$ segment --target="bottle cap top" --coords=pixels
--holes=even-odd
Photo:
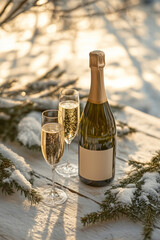
[[[95,67],[100,68],[98,67],[102,68],[105,67],[105,56],[104,52],[99,50],[95,50],[95,51],[90,52],[89,56],[90,54],[90,58],[89,65],[91,67]]]

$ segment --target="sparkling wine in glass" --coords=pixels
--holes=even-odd
[[[68,146],[68,152],[69,154],[69,147],[72,141],[75,137],[77,133],[78,129],[80,115],[79,102],[79,92],[74,89],[65,89],[60,93],[59,102],[59,109],[62,113],[64,124],[64,133],[65,141]],[[67,159],[66,163],[58,165],[56,168],[56,172],[64,177],[70,177],[77,176],[78,174],[78,166],[74,164],[69,162],[69,155],[68,153]]]
[[[54,179],[55,169],[56,166],[62,158],[64,151],[64,130],[62,113],[60,111],[54,110],[45,110],[47,111],[42,112],[41,131],[41,147],[43,156],[47,163],[51,166],[52,170],[52,189],[48,188],[44,190],[42,194],[43,198],[43,203],[44,203],[48,206],[53,206],[64,203],[66,201],[67,197],[66,193],[62,190],[58,188],[55,187]]]

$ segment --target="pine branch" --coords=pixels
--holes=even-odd
[[[11,79],[5,82],[6,83],[1,84],[0,89],[0,95],[2,95],[5,90],[10,88],[14,85],[13,84],[17,82],[15,79]]]
[[[40,202],[41,202],[42,198],[42,197],[36,190],[32,188],[28,190],[29,189],[26,189],[20,185],[15,181],[14,180],[12,181],[8,182],[10,183],[5,183],[0,181],[0,187],[2,191],[2,193],[9,194],[7,195],[11,195],[16,191],[14,190],[18,191],[26,197],[24,198],[27,198],[31,203],[36,204]]]
[[[145,222],[144,229],[144,240],[152,239],[152,233],[154,229],[154,223],[156,219],[155,213],[153,216],[154,209],[152,205],[148,205],[145,212],[147,214],[144,217],[144,224]]]
[[[89,5],[91,5],[98,2],[100,0],[95,0],[91,1],[87,1],[80,4],[76,4],[78,5],[72,8],[68,9],[53,10],[55,14],[56,13],[61,13],[65,14],[66,13],[70,13],[81,8],[83,8]]]
[[[3,98],[0,98],[0,108],[1,112],[0,117],[0,135],[1,137],[4,141],[8,139],[12,141],[17,139],[19,143],[25,146],[30,149],[39,150],[40,150],[40,131],[41,112],[45,110],[50,108],[57,109],[58,107],[58,101],[47,98],[48,99],[34,98],[27,97],[22,101],[15,101]]]
[[[4,156],[5,154],[8,155],[10,154],[11,150],[7,149],[3,144],[4,148],[4,150],[2,154],[0,151],[0,188],[2,192],[8,195],[12,195],[15,191],[18,191],[26,197],[32,203],[39,203],[42,199],[41,195],[34,189],[32,188],[34,172],[28,168],[29,172],[25,172],[26,170],[26,166],[24,162],[24,170],[22,173],[21,171],[23,167],[21,163],[20,169],[15,166],[17,165],[18,167],[19,163],[15,164],[12,158],[10,159]],[[23,162],[20,157],[20,160],[17,159],[17,161],[21,161],[22,164]],[[27,173],[25,174],[26,176],[23,175],[23,172]],[[2,144],[1,146],[1,152],[2,150]],[[13,151],[13,155],[15,154]],[[29,178],[28,180],[28,176],[29,174]]]
[[[4,6],[0,13],[0,17],[1,17],[7,8],[12,2],[12,0],[8,0]]]
[[[2,112],[8,116],[8,119],[0,119],[0,133],[1,137],[3,140],[10,139],[11,141],[15,140],[18,132],[17,131],[17,127],[20,120],[28,113],[36,109],[38,109],[38,107],[36,104],[26,101],[25,102],[21,102],[21,103],[14,106],[8,107],[0,107],[0,112]]]
[[[160,150],[156,152],[156,153],[149,162],[142,163],[134,160],[130,160],[129,163],[133,168],[129,171],[125,177],[121,179],[118,183],[114,184],[110,189],[105,192],[105,197],[104,201],[100,205],[100,211],[88,214],[81,219],[83,225],[94,224],[94,223],[107,221],[112,219],[116,220],[122,216],[120,215],[124,215],[136,223],[138,221],[142,223],[144,227],[143,230],[143,240],[147,240],[152,239],[152,234],[156,221],[160,215],[160,203],[159,199],[160,193]]]
[[[69,18],[70,20],[70,18],[74,19],[72,18],[78,19],[85,18],[89,18],[97,16],[103,16],[107,15],[106,16],[110,15],[117,14],[127,11],[127,10],[135,7],[139,5],[139,0],[138,0],[133,3],[127,3],[127,4],[120,7],[115,8],[114,9],[112,5],[112,10],[108,10],[108,8],[103,10],[104,11],[95,11],[95,12],[78,15],[78,14],[75,15],[67,14],[67,12],[61,15],[61,18],[62,16],[65,20],[65,18]]]
[[[33,0],[33,2],[26,0],[22,0],[17,3],[16,1],[11,1],[9,0],[7,4],[4,7],[0,14],[0,16],[3,16],[5,13],[8,7],[11,5],[12,7],[11,9],[5,18],[0,22],[0,26],[4,25],[3,24],[8,22],[12,20],[17,16],[22,13],[28,10],[36,4],[37,0]]]
[[[10,90],[9,87],[12,87],[16,80],[9,80],[5,83],[0,86],[1,89],[0,94],[3,97],[15,97],[20,96],[24,94],[30,95],[36,93],[40,92],[43,90],[52,86],[56,86],[60,81],[59,77],[61,77],[65,72],[65,70],[61,70],[59,69],[59,65],[54,65],[54,66],[42,75],[26,85],[19,88],[15,90]]]
[[[75,84],[78,79],[77,77],[70,80],[66,79],[61,80],[59,79],[65,72],[65,70],[59,70],[59,66],[55,65],[48,71],[43,75],[31,83],[24,87],[13,91],[8,89],[13,85],[14,81],[9,81],[1,86],[1,90],[0,95],[3,97],[0,97],[0,135],[3,140],[7,140],[8,139],[12,141],[18,138],[18,141],[25,146],[31,149],[41,149],[38,143],[32,145],[32,147],[29,143],[25,143],[17,136],[19,135],[18,126],[21,121],[29,112],[36,111],[41,112],[49,108],[57,108],[58,106],[55,100],[50,101],[52,99],[48,97],[54,95],[54,97],[58,98],[59,91],[61,91],[61,89]],[[19,101],[14,100],[10,98],[6,99],[6,95],[12,97],[16,97]],[[28,96],[32,94],[32,97]],[[54,80],[51,79],[53,76]]]
[[[121,110],[122,110],[126,107],[124,105],[116,104],[111,103],[110,105],[113,112]]]
[[[57,93],[57,96],[59,92],[58,91],[63,88],[74,85],[77,81],[78,79],[77,77],[71,80],[66,79],[61,81],[62,82],[60,82],[54,87],[50,87],[50,88],[40,92],[40,93],[35,94],[34,97],[37,98],[37,97],[40,98],[41,96],[41,98],[53,96],[53,93],[55,97]]]
[[[129,134],[134,133],[137,131],[136,129],[131,127],[127,125],[128,124],[121,121],[117,121],[116,126],[117,124],[117,133],[118,137],[123,137]]]

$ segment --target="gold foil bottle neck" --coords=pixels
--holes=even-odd
[[[104,83],[104,76],[103,69],[105,65],[105,55],[103,51],[99,51],[98,50],[90,52],[90,65],[89,63],[91,70],[91,84],[90,91],[88,99],[89,102],[96,104],[100,104],[106,102],[107,100]]]
[[[98,68],[102,68],[105,67],[105,56],[104,52],[99,50],[95,50],[95,51],[90,52],[90,59],[89,64],[90,68],[94,67]]]

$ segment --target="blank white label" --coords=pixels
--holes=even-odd
[[[86,149],[80,146],[79,152],[80,156],[79,155],[80,159],[79,166],[80,167],[79,172],[80,172],[80,176],[89,180],[97,181],[101,181],[106,180],[112,178],[113,158],[113,148],[106,150],[99,151],[91,150]]]

